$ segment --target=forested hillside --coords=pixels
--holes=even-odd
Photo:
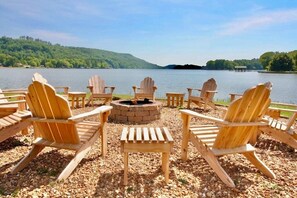
[[[14,66],[21,67],[27,65],[35,67],[58,68],[144,68],[148,69],[153,68],[159,68],[157,64],[152,64],[128,54],[111,52],[111,51],[78,47],[67,47],[56,44],[54,45],[49,42],[43,41],[39,39],[35,39],[25,36],[23,36],[18,39],[3,37],[0,38],[0,66],[10,67]]]

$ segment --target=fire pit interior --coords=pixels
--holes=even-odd
[[[123,123],[127,123],[128,122],[134,124],[143,124],[148,123],[152,121],[160,119],[160,114],[162,106],[162,103],[158,101],[151,101],[147,99],[143,99],[145,100],[136,100],[138,101],[130,100],[121,100],[113,101],[112,100],[111,105],[113,108],[110,117],[109,117],[111,121],[115,121]]]

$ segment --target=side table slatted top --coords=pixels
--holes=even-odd
[[[170,133],[166,127],[162,128],[129,128],[129,129],[125,127],[122,132],[120,141],[123,143],[153,143],[155,142],[160,143],[164,142],[165,143],[173,143],[173,139]]]

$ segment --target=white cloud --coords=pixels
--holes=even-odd
[[[222,29],[220,34],[225,35],[233,35],[244,32],[254,29],[279,24],[287,23],[297,21],[297,9],[288,9],[290,10],[272,11],[268,11],[264,12],[260,10],[258,11],[262,13],[256,13],[253,15],[241,18],[236,19],[224,25]]]
[[[80,39],[79,38],[67,33],[62,32],[58,32],[45,30],[35,30],[31,32],[31,34],[34,38],[38,38],[47,41],[49,41],[54,44],[57,43],[66,45],[80,41]]]

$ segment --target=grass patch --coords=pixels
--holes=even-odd
[[[126,99],[131,99],[135,96],[124,94],[113,94],[113,100]]]
[[[48,173],[50,171],[46,168],[39,168],[38,170],[37,168],[37,172],[39,175],[43,175]]]
[[[4,189],[0,187],[0,195],[4,195],[5,192]]]
[[[283,109],[296,110],[297,108],[297,104],[296,107],[287,105],[275,104],[271,104],[271,105],[270,107]],[[293,114],[293,112],[281,111],[281,116],[284,117],[291,117]]]
[[[230,104],[230,100],[229,99],[225,100],[227,99],[217,99],[214,103],[218,105],[224,106],[228,106]]]
[[[179,178],[178,181],[184,185],[190,184],[189,183],[186,179],[182,178]]]
[[[11,195],[12,197],[16,197],[18,194],[20,190],[20,188],[19,190],[18,188],[14,190]]]
[[[128,193],[130,193],[134,190],[133,189],[132,187],[128,187],[127,190]]]

